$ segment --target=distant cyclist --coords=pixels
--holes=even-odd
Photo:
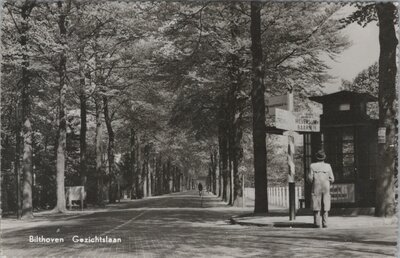
[[[199,195],[200,197],[202,194],[203,187],[201,183],[201,181],[198,185]]]

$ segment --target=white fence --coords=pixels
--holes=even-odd
[[[255,189],[253,188],[245,188],[245,193],[244,193],[246,200],[251,201],[253,201],[254,203],[255,197]]]
[[[289,191],[288,187],[268,187],[268,200],[269,204],[281,207],[289,207]],[[298,186],[296,187],[295,188],[295,202],[296,208],[299,208],[299,199],[303,198],[304,194],[303,193],[303,188],[304,187]]]
[[[289,192],[288,187],[268,187],[268,203],[275,206],[288,208],[289,206]],[[296,187],[295,188],[295,202],[296,208],[299,208],[299,199],[305,198],[302,196],[304,196],[303,187],[299,186],[298,186]],[[245,196],[247,200],[254,201],[255,197],[255,195],[254,188],[245,188]]]

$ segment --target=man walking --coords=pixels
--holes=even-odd
[[[314,218],[314,226],[320,228],[321,226],[321,216],[322,218],[322,227],[327,228],[328,213],[330,209],[331,204],[330,195],[330,184],[334,182],[334,176],[330,164],[324,162],[326,156],[325,151],[321,150],[316,153],[316,158],[319,162],[312,163],[310,167],[310,172],[308,176],[308,180],[312,185],[312,206]]]

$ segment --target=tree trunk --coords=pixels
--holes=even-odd
[[[165,194],[167,191],[167,178],[166,177],[167,173],[167,164],[164,162],[162,166],[163,167],[162,172],[161,179],[162,177],[162,187],[161,191],[162,190],[161,194]]]
[[[171,163],[170,159],[168,159],[167,164],[166,175],[166,179],[165,181],[166,185],[166,189],[165,193],[167,194],[171,192],[171,180],[170,176],[171,172],[170,173],[171,169]]]
[[[86,185],[87,179],[87,144],[86,140],[87,126],[87,102],[86,104],[87,99],[85,91],[86,83],[85,78],[85,74],[84,69],[82,64],[82,60],[78,59],[79,64],[80,76],[81,76],[80,81],[80,86],[81,88],[79,97],[80,101],[80,158],[80,171],[81,185],[85,187],[85,191],[87,187]],[[83,49],[81,49],[81,53],[83,56]]]
[[[142,172],[143,182],[143,195],[144,197],[148,197],[149,195],[150,185],[149,176],[149,163],[150,147],[147,143],[144,147],[143,154],[143,168]]]
[[[223,201],[228,202],[228,195],[227,191],[228,183],[228,138],[228,125],[226,114],[228,113],[226,103],[226,96],[220,96],[219,102],[218,119],[218,144],[220,160],[221,178],[221,196]]]
[[[222,161],[220,153],[221,154],[219,151],[218,168],[218,197],[222,197],[223,189],[222,190],[223,186],[222,171]],[[220,150],[220,146],[219,144],[219,148]],[[220,138],[219,136],[218,138]]]
[[[255,187],[255,206],[254,213],[268,213],[267,181],[266,160],[267,159],[265,129],[265,104],[264,96],[265,88],[263,80],[264,76],[263,65],[263,54],[261,42],[261,17],[260,13],[262,5],[260,2],[252,1],[251,4],[251,29],[250,29],[252,45],[251,44],[252,62],[252,89],[251,96],[252,100],[253,122],[253,137],[254,159]]]
[[[156,159],[155,179],[155,193],[156,195],[160,195],[162,191],[162,181],[161,164],[161,155],[160,153]]]
[[[142,176],[142,170],[143,172],[142,163],[142,157],[140,145],[140,138],[138,135],[136,145],[136,178],[135,176],[136,184],[135,182],[136,190],[136,198],[139,199],[143,197],[143,193]]]
[[[58,69],[59,79],[59,125],[58,140],[56,168],[57,172],[56,180],[57,182],[57,204],[53,211],[60,212],[65,212],[66,208],[65,207],[65,195],[64,178],[65,174],[66,154],[66,138],[67,134],[66,111],[66,95],[67,87],[66,68],[66,64],[67,60],[65,48],[67,41],[66,36],[67,32],[66,27],[66,10],[62,10],[62,3],[58,1],[58,8],[60,9],[60,13],[58,22],[58,26],[60,31],[60,37],[61,43],[64,47],[64,48],[60,54],[59,65]],[[70,1],[67,7],[68,9],[70,6]]]
[[[114,147],[114,142],[115,136],[113,131],[111,118],[109,113],[109,109],[108,100],[107,96],[103,96],[104,112],[105,121],[107,129],[108,135],[108,145],[107,152],[108,160],[109,180],[110,178],[109,187],[109,203],[115,203],[116,201],[117,194],[116,192],[117,188],[116,177],[114,169],[115,164]]]
[[[227,99],[228,100],[229,120],[229,156],[231,171],[231,200],[230,204],[238,206],[240,205],[242,196],[241,177],[238,170],[241,158],[241,154],[242,150],[241,146],[242,134],[242,114],[244,107],[244,101],[240,93],[243,87],[241,68],[246,65],[242,63],[240,50],[237,50],[229,55],[228,64],[228,73],[230,78],[230,82]],[[231,41],[232,45],[236,45],[241,32],[238,26],[239,21],[237,19],[235,3],[231,3],[231,11],[232,17],[230,23]]]
[[[228,191],[229,189],[228,198],[228,205],[233,205],[233,185],[232,183],[233,173],[232,158],[230,152],[231,152],[230,145],[229,143],[228,146],[228,174],[227,178],[228,182]]]
[[[227,189],[228,185],[228,155],[228,151],[226,135],[225,136],[223,131],[219,137],[220,139],[219,148],[221,161],[222,173],[222,198],[224,201],[228,201]]]
[[[25,116],[25,121],[23,125],[23,157],[22,162],[23,175],[22,194],[23,198],[22,205],[22,219],[29,219],[33,217],[32,208],[32,185],[33,181],[32,174],[32,126],[29,117]]]
[[[31,101],[30,97],[31,85],[31,75],[29,69],[29,59],[27,46],[28,40],[27,34],[29,30],[28,21],[30,14],[34,4],[27,2],[25,2],[21,9],[21,15],[22,19],[21,26],[21,34],[19,40],[19,42],[23,50],[22,74],[21,82],[22,86],[22,118],[23,146],[22,169],[23,173],[22,192],[22,219],[28,219],[33,218],[32,208],[32,135],[33,133],[31,121]]]
[[[212,170],[213,168],[213,183],[212,181],[213,187],[213,192],[216,196],[218,193],[218,187],[217,182],[218,174],[217,176],[218,159],[217,152],[215,148],[213,151],[213,162],[212,160],[213,165]]]
[[[152,196],[156,195],[156,183],[157,181],[156,176],[157,162],[157,158],[155,154],[152,158],[152,166],[150,166],[151,171],[150,176],[150,196]]]
[[[398,43],[396,36],[394,23],[396,18],[395,14],[396,8],[393,3],[378,3],[376,6],[379,22],[379,40],[380,46],[379,69],[379,127],[386,129],[386,143],[378,143],[378,165],[376,199],[376,203],[375,216],[393,216],[395,213],[395,193],[394,189],[395,163],[397,146],[396,145],[396,107],[395,103],[396,95],[396,47]]]
[[[17,219],[20,219],[22,215],[21,206],[21,181],[20,177],[21,173],[20,169],[21,143],[21,130],[19,120],[20,119],[18,113],[19,113],[19,109],[17,106],[16,114],[17,112],[16,122],[17,120],[16,131],[15,133],[16,137],[15,158],[15,164],[14,166],[16,178],[16,188],[17,206],[16,204],[17,212]]]
[[[87,174],[87,162],[86,155],[87,145],[86,141],[87,123],[87,115],[86,96],[83,90],[80,95],[80,121],[81,125],[80,132],[80,170],[81,184],[86,187],[85,188],[86,190]]]
[[[132,181],[131,188],[131,199],[135,199],[136,193],[136,175],[135,162],[136,158],[135,147],[135,133],[134,129],[131,129],[130,132],[130,162],[131,168],[130,166],[131,172],[131,177]]]
[[[100,96],[99,97],[96,93],[95,99],[96,121],[95,147],[96,157],[96,166],[97,188],[97,195],[96,202],[100,207],[104,207],[105,205],[104,201],[103,176],[103,167],[102,169],[103,161],[103,151],[102,142],[103,136],[101,116],[102,108]]]

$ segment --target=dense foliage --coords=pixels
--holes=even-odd
[[[206,176],[209,189],[222,197],[231,204],[240,205],[242,174],[249,186],[254,184],[254,156],[252,136],[252,63],[250,22],[251,11],[248,3],[223,3],[117,2],[113,1],[94,3],[69,0],[61,3],[27,1],[9,1],[4,4],[2,35],[2,141],[2,203],[4,211],[16,211],[17,175],[21,178],[20,188],[33,198],[33,202],[23,196],[24,206],[22,213],[26,215],[32,207],[36,209],[58,207],[58,212],[63,210],[63,186],[85,185],[88,204],[104,205],[105,200],[115,202],[123,194],[133,198],[167,193],[193,187],[194,180]],[[324,57],[334,58],[350,44],[340,31],[341,25],[335,16],[341,5],[314,3],[265,3],[260,6],[261,25],[260,44],[263,53],[261,63],[266,96],[277,95],[290,91],[294,92],[297,108],[306,107],[305,97],[319,92],[329,77]],[[286,147],[276,144],[275,136],[268,136],[267,152],[275,152],[268,156],[268,174],[273,184],[285,184]]]

